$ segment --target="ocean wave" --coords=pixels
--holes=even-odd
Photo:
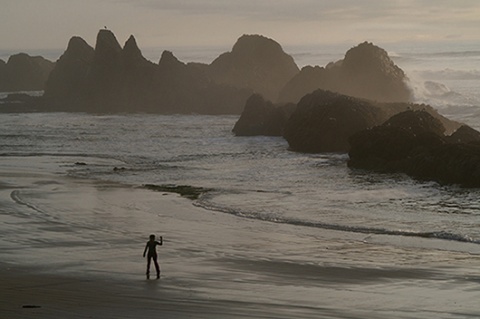
[[[424,78],[428,78],[440,80],[480,80],[480,70],[475,69],[469,70],[459,70],[448,68],[440,70],[428,70],[418,71],[419,75]]]
[[[442,83],[434,81],[420,81],[422,80],[414,82],[412,81],[408,84],[410,84],[414,92],[416,99],[426,98],[424,97],[432,98],[445,99],[445,100],[453,98],[461,98],[462,96],[461,94],[451,90],[449,87]]]
[[[410,77],[408,81],[406,82],[413,94],[415,103],[425,103],[435,107],[445,109],[443,108],[454,106],[458,108],[457,111],[461,113],[467,110],[468,107],[473,106],[477,107],[480,105],[480,101],[477,96],[470,94],[462,94],[450,88],[446,85],[440,82],[429,80],[424,80],[424,77]]]
[[[269,214],[243,211],[217,205],[207,198],[207,196],[203,196],[193,203],[195,206],[214,211],[222,212],[240,217],[281,224],[286,224],[290,225],[323,229],[373,235],[400,236],[437,239],[468,243],[480,244],[480,239],[474,239],[466,235],[453,233],[444,231],[427,231],[397,230],[382,228],[355,226],[325,223],[316,221],[312,221],[289,218],[282,217],[271,213]]]
[[[415,55],[423,57],[430,57],[428,58],[435,57],[442,57],[461,58],[470,57],[468,58],[475,57],[480,57],[480,51],[478,50],[468,50],[464,51],[448,51],[438,52],[420,53],[416,53]]]
[[[420,60],[430,60],[447,59],[445,60],[454,59],[475,59],[480,57],[480,51],[476,50],[467,50],[465,51],[454,51],[432,52],[416,52],[412,53],[408,52],[404,52],[390,51],[389,54],[394,60],[409,60],[413,61]]]
[[[38,91],[16,91],[4,92],[0,92],[0,99],[3,99],[7,97],[11,94],[25,94],[31,96],[38,97],[43,95],[45,91],[41,90],[36,90]]]

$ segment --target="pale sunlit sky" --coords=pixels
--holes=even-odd
[[[368,40],[381,46],[391,43],[425,44],[443,42],[451,44],[460,43],[480,43],[480,0],[240,0],[36,0],[0,0],[0,49],[4,51],[23,51],[28,53],[48,49],[65,49],[69,39],[75,35],[80,36],[94,47],[97,31],[105,26],[114,32],[122,46],[130,34],[134,35],[140,48],[160,47],[166,49],[185,46],[209,47],[213,46],[230,48],[241,34],[261,34],[274,39],[284,46],[343,44],[353,45]]]

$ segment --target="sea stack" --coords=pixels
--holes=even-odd
[[[443,135],[445,129],[442,123],[425,111],[413,111],[409,110],[393,117],[382,125],[359,132],[350,138],[351,148],[349,154],[350,159],[348,163],[349,167],[365,169],[380,172],[396,173],[400,172],[422,180],[430,180],[448,184],[457,184],[467,187],[480,187],[480,133],[463,125],[458,133],[448,136]]]
[[[275,105],[258,94],[253,94],[247,101],[244,109],[239,119],[236,123],[232,131],[237,136],[254,136],[258,135],[271,136],[282,136],[285,125],[296,107],[293,103],[282,105]]]
[[[426,112],[441,123],[443,129],[449,134],[461,126],[458,122],[447,119],[430,106],[422,104],[402,103],[383,103],[362,99],[322,90],[318,90],[302,98],[286,125],[284,135],[289,144],[291,149],[295,151],[316,153],[323,152],[348,152],[350,148],[349,138],[358,132],[380,125],[396,114],[410,110],[415,111],[421,110]]]
[[[63,100],[67,98],[75,99],[79,97],[80,94],[83,94],[83,86],[93,61],[94,53],[94,49],[89,45],[81,37],[75,36],[70,39],[66,50],[58,60],[47,81],[44,96],[50,99]],[[64,107],[68,109],[67,105]]]
[[[213,80],[218,83],[240,88],[245,88],[261,95],[268,100],[274,101],[277,99],[280,89],[294,76],[299,72],[299,70],[292,57],[284,52],[280,44],[273,40],[260,35],[244,35],[237,40],[231,52],[227,52],[221,55],[210,64],[210,73]]]
[[[328,91],[318,90],[303,97],[287,123],[284,134],[285,139],[287,140],[291,149],[295,151],[312,153],[329,152],[347,152],[350,146],[348,140],[354,133],[380,124],[388,118],[388,115],[379,107],[367,101]]]
[[[412,95],[406,83],[407,79],[405,74],[390,58],[385,50],[368,42],[364,42],[349,50],[345,55],[344,59],[328,65],[324,67],[317,67],[307,66],[302,69],[299,74],[290,80],[282,90],[280,94],[279,101],[284,102],[293,102],[297,103],[303,96],[317,89],[328,90],[355,97],[384,102],[411,102]]]
[[[0,91],[6,92],[23,91],[35,91],[44,90],[46,82],[50,73],[53,69],[55,64],[52,62],[40,56],[31,56],[25,53],[19,53],[9,57],[7,64],[3,61],[0,62]]]

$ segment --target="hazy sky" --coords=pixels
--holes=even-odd
[[[367,40],[381,46],[389,43],[416,42],[421,45],[431,42],[480,42],[480,0],[0,0],[0,37],[2,50],[32,51],[42,49],[64,49],[72,35],[80,36],[93,46],[98,30],[106,26],[113,31],[122,45],[131,33],[135,36],[140,48],[159,47],[167,49],[184,45],[193,46],[224,46],[229,49],[241,34],[262,34],[274,39],[284,46],[342,43],[354,45]]]

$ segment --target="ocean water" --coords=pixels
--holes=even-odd
[[[46,156],[71,159],[85,158],[85,165],[75,165],[66,160],[64,174],[75,178],[100,180],[136,186],[147,184],[164,185],[187,185],[211,189],[193,202],[197,206],[242,218],[264,222],[292,225],[318,230],[327,229],[364,235],[367,241],[375,234],[375,241],[389,244],[428,238],[437,239],[435,249],[444,248],[447,242],[449,249],[478,253],[480,249],[480,189],[466,189],[453,185],[442,185],[432,182],[418,181],[401,174],[378,174],[347,168],[348,154],[308,154],[292,152],[282,137],[235,137],[231,131],[239,116],[161,115],[93,115],[81,113],[32,113],[28,114],[1,114],[0,119],[0,157],[15,157]],[[396,50],[390,54],[408,76],[417,101],[431,104],[445,115],[480,129],[480,48],[460,48]],[[303,64],[323,64],[342,57],[343,52],[314,53],[297,52],[293,55]],[[114,160],[118,163],[117,170],[101,161],[90,162],[90,158]]]

